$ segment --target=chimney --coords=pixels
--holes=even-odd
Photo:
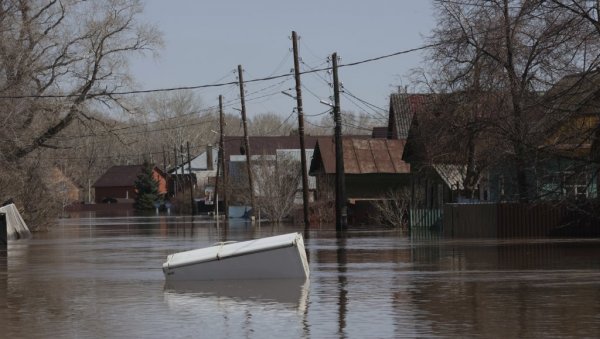
[[[214,170],[213,161],[213,152],[212,154],[213,148],[211,144],[208,144],[206,148],[207,169],[207,170],[211,171]]]

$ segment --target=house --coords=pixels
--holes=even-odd
[[[249,143],[252,163],[257,164],[262,161],[274,161],[283,159],[287,159],[300,162],[300,146],[299,137],[295,135],[289,136],[249,136]],[[232,192],[234,196],[232,202],[234,204],[241,204],[240,198],[236,203],[236,196],[242,196],[242,191],[246,190],[243,186],[247,181],[246,158],[244,139],[242,136],[226,136],[224,140],[224,152],[225,166],[227,170],[229,183],[234,187],[239,187],[241,188]],[[312,152],[316,143],[317,137],[309,136],[305,136],[305,148],[307,163],[310,163]],[[312,201],[316,184],[314,178],[309,178],[309,188]],[[301,193],[302,187],[299,185],[295,200],[296,203],[302,203]],[[255,186],[255,195],[260,195],[260,189]]]
[[[539,176],[537,182],[538,196],[546,200],[560,199],[565,197],[592,198],[598,197],[598,170],[599,166],[598,145],[600,134],[600,70],[589,73],[581,73],[565,76],[555,84],[544,96],[544,100],[546,111],[544,118],[539,124],[544,133],[539,146],[541,161],[537,164]]]
[[[124,166],[114,166],[108,169],[93,185],[95,193],[95,202],[100,203],[107,202],[109,203],[124,202],[132,203],[136,196],[135,182],[138,176],[142,171],[143,165],[126,165]],[[158,188],[159,194],[163,195],[167,193],[167,184],[166,175],[162,170],[155,166],[153,170],[153,176],[158,182]]]
[[[195,183],[195,194],[202,202],[212,200],[213,191],[214,191],[215,178],[217,174],[218,160],[218,146],[209,145],[206,146],[206,150],[193,158],[189,163],[185,162],[177,167],[169,170],[171,181],[170,179],[169,191],[174,193],[176,189],[177,180],[182,183]],[[180,184],[177,190],[180,190],[182,184]]]
[[[343,137],[342,142],[344,161],[344,173],[346,198],[350,203],[349,214],[351,223],[369,222],[369,205],[375,200],[387,199],[385,194],[409,185],[410,166],[401,159],[406,141],[397,139],[373,139],[353,137]],[[334,186],[336,171],[335,143],[333,137],[320,137],[317,141],[309,172],[311,176],[315,176],[318,195],[318,199],[324,201],[333,201],[335,192]]]
[[[438,111],[441,96],[434,94],[416,94],[400,93],[391,95],[389,112],[388,137],[393,140],[401,140],[406,143],[400,158],[411,165],[411,180],[410,184],[411,196],[411,204],[413,208],[440,209],[444,203],[454,201],[459,192],[464,189],[464,183],[466,172],[466,161],[463,156],[457,154],[462,142],[456,131],[451,130],[445,122],[439,118]]]

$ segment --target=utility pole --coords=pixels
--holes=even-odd
[[[339,85],[338,72],[337,53],[333,53],[332,56],[333,80],[334,92],[334,110],[335,132],[335,146],[336,168],[336,221],[336,231],[344,231],[347,227],[347,209],[345,195],[345,178],[343,156],[342,134],[342,130],[340,110],[340,102]]]
[[[250,197],[252,213],[256,213],[255,207],[255,203],[253,185],[253,179],[251,167],[251,156],[249,144],[249,138],[247,128],[247,123],[245,103],[245,98],[243,78],[243,73],[242,66],[238,64],[238,71],[240,92],[241,108],[241,112],[243,125],[245,150],[249,187],[250,192]]]
[[[223,189],[223,205],[225,213],[224,213],[226,220],[228,217],[228,195],[227,197],[228,182],[227,171],[225,166],[224,151],[224,132],[225,124],[224,120],[223,103],[223,97],[221,94],[219,97],[219,115],[220,135],[218,155],[218,164],[221,169],[222,173]],[[217,180],[219,173],[217,169]],[[214,194],[218,194],[217,190]]]
[[[221,164],[221,152],[219,149],[218,156],[217,167],[216,171],[215,182],[215,188],[213,196],[213,201],[214,211],[217,218],[217,224],[218,222],[218,215],[219,217],[218,208],[218,201],[219,181],[219,176]],[[221,99],[221,96],[218,98]]]
[[[190,148],[189,141],[186,142],[187,150],[188,170],[189,177],[190,183],[190,199],[192,211],[192,215],[193,217],[196,213],[196,205],[194,199],[194,184],[192,180],[193,178],[191,167]]]
[[[183,144],[180,144],[180,152],[179,150],[181,169],[181,184],[182,202],[183,200],[183,196],[185,192],[185,184],[186,180],[185,179],[184,166],[185,168],[184,151]]]
[[[298,130],[301,152],[302,190],[303,188],[303,211],[305,230],[308,230],[310,225],[309,216],[309,206],[308,183],[307,165],[304,134],[304,126],[303,109],[301,83],[299,61],[299,56],[297,40],[298,40],[296,32],[292,31],[294,66],[296,90],[296,95],[298,118]]]
[[[175,168],[174,166],[175,173],[174,171],[175,177],[175,179],[173,183],[174,189],[174,193],[175,197],[178,191],[179,181],[177,170],[178,164],[178,158],[177,149],[175,145],[174,147],[174,156],[175,164],[174,162]]]

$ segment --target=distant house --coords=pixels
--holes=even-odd
[[[214,189],[215,179],[217,174],[218,160],[218,147],[216,146],[208,145],[205,151],[191,159],[189,166],[187,161],[184,164],[170,170],[169,171],[171,178],[169,188],[170,193],[175,191],[174,185],[176,184],[176,180],[178,179],[182,182],[189,183],[190,179],[195,185],[195,193],[196,197],[200,197],[208,199],[212,199],[212,193]]]
[[[375,139],[344,137],[342,141],[344,160],[345,193],[350,206],[349,215],[351,215],[350,222],[368,221],[371,201],[385,199],[388,192],[409,186],[410,165],[403,161],[402,157],[405,141],[396,139]],[[323,137],[318,139],[309,171],[310,175],[316,177],[316,183],[319,201],[334,201],[335,191],[334,187],[336,170],[335,143],[333,137]],[[357,207],[365,202],[365,206]]]
[[[95,203],[101,203],[106,202],[110,203],[121,202],[133,202],[137,194],[134,186],[138,175],[142,172],[143,165],[126,165],[124,166],[114,166],[110,168],[95,182],[93,186],[95,193]],[[158,190],[160,194],[167,194],[167,183],[165,173],[157,167],[154,167],[153,173],[153,177],[158,181],[159,185]]]
[[[256,164],[263,160],[274,161],[285,158],[300,161],[300,144],[298,136],[293,135],[291,136],[253,136],[249,137],[249,141],[251,157],[251,162]],[[240,136],[227,136],[224,141],[224,156],[229,177],[229,182],[235,186],[247,181],[246,158],[246,153],[244,143],[244,138]],[[305,136],[305,143],[307,163],[310,164],[312,153],[316,143],[317,137],[309,136]],[[311,191],[310,196],[314,195],[315,182],[315,178],[309,178],[309,188]],[[301,186],[294,202],[301,203]],[[259,188],[255,188],[255,193],[260,194]]]
[[[411,166],[411,208],[430,209],[441,209],[444,203],[453,202],[460,191],[464,189],[463,183],[466,175],[466,161],[463,156],[459,154],[462,141],[454,136],[455,132],[450,129],[435,113],[438,108],[439,96],[434,94],[391,94],[389,116],[388,135],[392,140],[405,140],[405,146],[401,158]]]
[[[379,198],[391,189],[397,188],[408,184],[410,166],[401,159],[405,142],[401,140],[348,138],[343,138],[344,170],[346,185],[346,194],[348,199]],[[335,144],[332,137],[323,137],[318,139],[309,173],[316,177],[319,194],[328,194],[334,190],[334,178],[336,173]]]

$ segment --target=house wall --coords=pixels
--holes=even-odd
[[[410,183],[410,178],[409,174],[349,174],[345,176],[346,199],[356,199],[379,198],[384,197],[389,191],[399,189],[403,187],[409,187]],[[317,193],[317,200],[335,200],[335,174],[323,175],[325,174],[319,174],[316,179]]]
[[[108,197],[118,199],[124,199],[128,197],[130,199],[134,199],[136,195],[134,186],[130,186],[128,187],[95,187],[95,203],[102,203],[102,200]]]
[[[410,176],[407,174],[361,174],[357,175],[345,175],[346,191],[346,195],[348,199],[355,198],[380,198],[385,196],[389,192],[393,190],[397,190],[403,187],[408,187],[410,183]]]
[[[97,187],[94,187],[95,195],[95,203],[102,203],[102,200],[108,197],[117,199],[123,199],[127,198],[131,199],[135,199],[137,194],[132,182],[132,185],[128,186]],[[158,191],[161,195],[167,193],[167,183],[166,179],[158,170],[154,169],[153,174],[154,179],[158,182]]]
[[[165,177],[159,173],[157,169],[154,169],[153,174],[154,179],[158,182],[158,190],[159,194],[166,194],[168,189],[167,181]]]
[[[454,194],[438,174],[433,171],[424,170],[411,175],[411,184],[410,188],[411,192],[411,208],[424,209],[441,209],[444,203],[454,202]]]

